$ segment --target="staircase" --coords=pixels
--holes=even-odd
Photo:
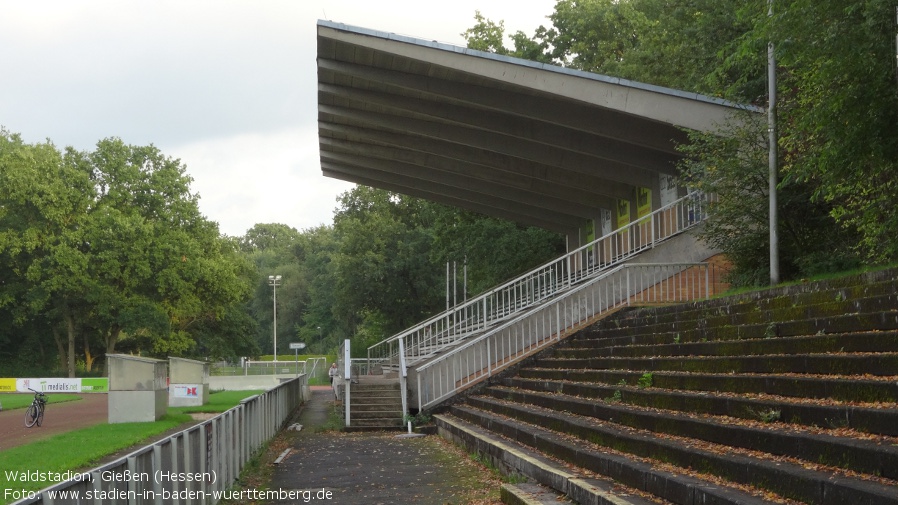
[[[350,425],[345,428],[346,431],[369,431],[398,430],[403,428],[403,417],[400,384],[398,379],[386,379],[378,377],[362,377],[359,383],[352,384],[350,395]]]
[[[581,503],[758,504],[762,503],[857,504],[898,504],[898,269],[883,271],[676,306],[623,310],[556,345],[434,417],[442,435],[487,458],[507,473],[518,474]]]
[[[685,233],[702,223],[713,198],[701,193],[692,193],[661,208],[642,218],[483,293],[384,340],[368,348],[368,367],[381,367],[389,373],[399,373],[399,342],[403,341],[404,359],[407,367],[412,367],[450,349],[456,348],[525,312],[556,298],[603,273],[639,257],[646,262],[681,263],[699,261],[716,253]]]

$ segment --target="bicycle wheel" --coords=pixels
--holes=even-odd
[[[37,426],[41,426],[44,418],[45,409],[45,405],[41,404],[38,408],[38,413],[36,422]]]
[[[32,403],[26,411],[25,418],[25,427],[32,427],[37,421],[39,413],[38,412],[38,408],[36,404]]]

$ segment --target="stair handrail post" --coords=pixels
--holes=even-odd
[[[344,393],[345,426],[350,428],[351,422],[350,397],[351,373],[351,363],[350,340],[345,338],[343,352],[344,364],[343,369]]]
[[[625,270],[626,274],[626,287],[625,291],[626,301],[626,305],[629,306],[630,304],[630,268],[626,268]]]
[[[705,267],[705,296],[706,300],[710,298],[711,293],[710,290],[710,278],[711,264],[707,264]]]
[[[402,407],[402,411],[403,421],[408,413],[407,384],[407,370],[404,344],[402,339],[399,339],[399,355],[400,359],[399,368],[399,377],[401,397]]]

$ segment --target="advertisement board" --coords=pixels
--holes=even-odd
[[[0,392],[7,391],[12,392],[12,391],[28,393],[31,390],[48,393],[74,393],[97,392],[108,392],[108,378],[19,378],[17,379],[0,379]],[[14,387],[10,390],[4,389],[4,384],[8,384],[9,380],[14,383]]]
[[[173,398],[203,398],[203,384],[179,384],[177,385],[170,385],[170,392]]]
[[[0,393],[5,393],[16,392],[16,380],[12,378],[0,378]]]

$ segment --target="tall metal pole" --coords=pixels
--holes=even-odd
[[[450,307],[450,262],[447,261],[446,266],[446,310],[448,311]]]
[[[777,195],[778,173],[777,146],[776,119],[776,62],[774,45],[771,40],[768,44],[768,123],[769,145],[769,200],[770,284],[775,285],[780,282],[780,275],[778,245],[778,224]],[[773,18],[773,0],[768,0],[768,16]]]
[[[273,352],[275,367],[276,369],[277,355],[277,327],[276,304],[276,289],[282,277],[279,275],[271,275],[269,278],[269,283],[273,288]]]

